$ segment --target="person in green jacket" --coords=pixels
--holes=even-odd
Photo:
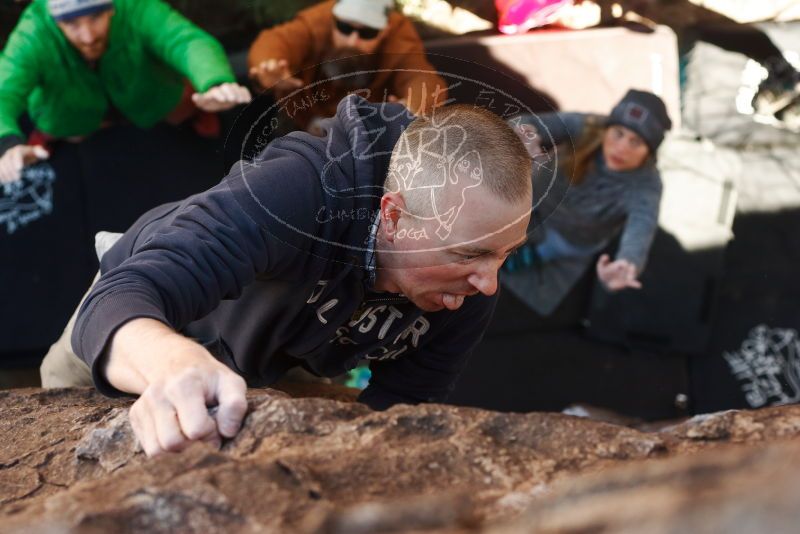
[[[249,90],[237,84],[223,49],[217,41],[160,0],[36,0],[23,12],[0,57],[0,184],[19,180],[23,166],[48,157],[46,148],[26,143],[17,121],[26,110],[34,124],[39,138],[77,140],[121,118],[141,128],[148,128],[164,118],[175,124],[197,113],[221,111],[251,101]]]

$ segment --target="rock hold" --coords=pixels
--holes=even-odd
[[[683,423],[664,430],[664,432],[682,441],[689,440],[684,446],[706,446],[718,440],[734,443],[743,443],[752,441],[775,440],[794,437],[800,434],[800,406],[789,406],[765,408],[758,410],[733,410],[696,416]]]
[[[77,462],[86,461],[95,461],[108,473],[128,463],[136,453],[142,451],[135,439],[128,417],[127,409],[116,408],[94,428],[90,429],[78,444],[75,453]]]

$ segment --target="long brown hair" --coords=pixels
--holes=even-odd
[[[601,148],[606,128],[606,117],[599,115],[587,115],[585,121],[583,130],[580,137],[576,143],[562,143],[555,149],[565,155],[559,167],[559,171],[570,177],[570,185],[580,185],[594,165],[596,152]]]

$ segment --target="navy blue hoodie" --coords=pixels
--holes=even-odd
[[[96,386],[107,395],[120,394],[101,375],[99,361],[114,332],[126,322],[142,316],[159,320],[206,346],[212,354],[245,378],[250,386],[268,386],[289,369],[299,365],[321,376],[336,376],[356,366],[362,358],[371,360],[372,380],[359,399],[378,410],[396,403],[439,402],[446,398],[471,351],[480,340],[493,312],[496,297],[472,296],[457,310],[425,313],[400,295],[370,292],[367,251],[393,147],[403,130],[413,119],[401,105],[371,104],[353,95],[341,101],[336,116],[325,121],[326,137],[319,138],[298,132],[273,141],[253,162],[238,162],[218,186],[180,202],[155,208],[141,217],[101,259],[101,277],[82,306],[72,336],[73,349],[92,369]]]

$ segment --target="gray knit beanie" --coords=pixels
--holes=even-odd
[[[663,101],[660,97],[650,92],[631,89],[613,109],[608,118],[607,125],[617,124],[629,128],[638,134],[647,144],[654,154],[663,140],[666,132],[671,129],[672,124]]]
[[[60,21],[74,18],[113,8],[113,0],[48,0],[48,5],[49,11],[55,20]]]

